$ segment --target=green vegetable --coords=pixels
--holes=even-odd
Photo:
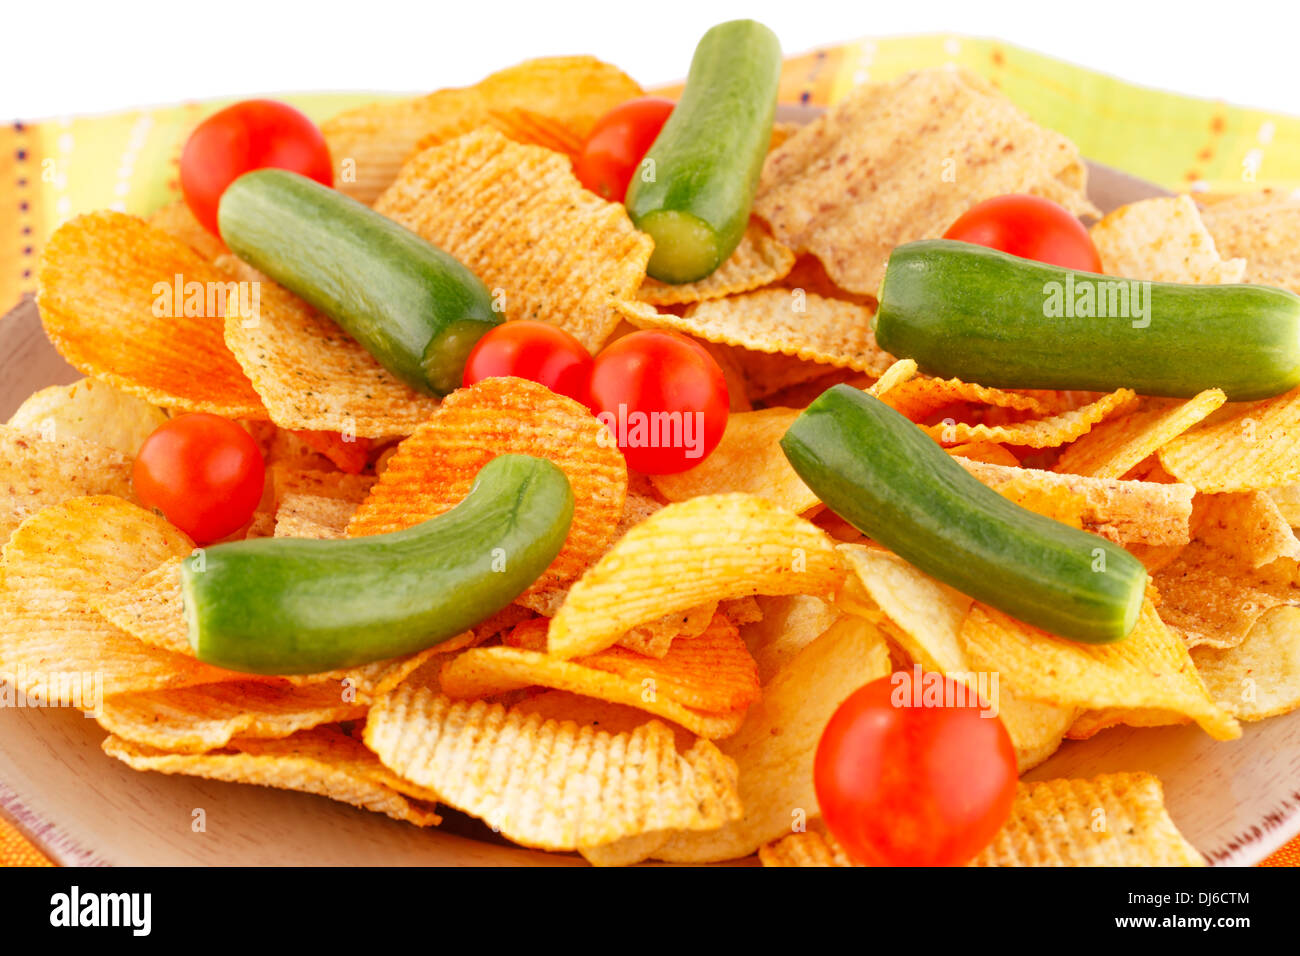
[[[460,386],[465,358],[480,337],[504,318],[492,308],[492,298],[483,283],[463,264],[414,233],[348,197],[294,172],[267,168],[242,175],[226,189],[217,212],[221,237],[235,254],[330,317],[398,378],[421,392],[445,394]]]
[[[945,240],[928,240],[905,244],[892,251],[880,293],[875,332],[878,345],[896,356],[914,359],[925,373],[999,387],[1100,390],[1128,387],[1146,395],[1188,397],[1213,386],[1223,389],[1230,401],[1263,399],[1300,385],[1300,298],[1283,289],[1250,285],[1190,285],[1136,281],[1066,269],[1016,257],[981,246]]]
[[[393,533],[340,540],[261,538],[212,546],[183,564],[182,585],[191,645],[200,661],[236,671],[267,674],[313,673],[354,666],[419,651],[472,627],[510,603],[550,565],[566,539],[574,508],[572,492],[563,471],[547,460],[519,455],[501,455],[483,466],[469,495],[455,508],[415,526]]]
[[[708,30],[696,48],[682,96],[634,176],[626,197],[627,208],[636,227],[654,237],[655,249],[646,271],[653,277],[669,283],[688,283],[708,276],[731,255],[743,236],[771,136],[781,65],[780,43],[770,29],[750,19],[722,23]]]
[[[1122,639],[1133,629],[1143,602],[1148,573],[1135,557],[1110,542],[1018,506],[972,477],[917,426],[874,397],[845,384],[826,390],[789,428],[780,443],[796,472],[821,500],[855,527],[918,568],[966,594],[1057,635],[1092,644]]]

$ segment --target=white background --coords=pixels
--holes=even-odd
[[[682,78],[698,35],[717,21],[745,15],[762,20],[776,31],[787,54],[858,37],[937,32],[992,36],[1151,86],[1300,114],[1300,3],[1263,0],[1165,2],[958,0],[693,0],[537,0],[527,3],[486,0],[350,0],[342,3],[227,0],[212,2],[129,0],[89,3],[54,0],[0,13],[5,45],[0,60],[0,120],[105,111],[193,98],[309,90],[424,90],[473,82],[494,69],[537,54],[591,52],[624,68],[644,85]]]

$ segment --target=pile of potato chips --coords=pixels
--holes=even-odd
[[[43,678],[52,671],[102,674],[104,751],[133,767],[319,793],[422,826],[438,825],[437,803],[476,817],[524,847],[579,852],[595,864],[724,861],[758,854],[767,866],[850,864],[819,820],[811,766],[819,736],[836,707],[862,684],[915,665],[968,682],[998,674],[998,706],[1023,772],[1047,759],[1063,742],[1112,728],[1194,722],[1218,740],[1240,736],[1239,725],[1300,707],[1300,540],[1300,390],[1263,402],[1228,404],[1214,388],[1186,401],[1113,394],[995,389],[922,376],[875,345],[873,294],[894,245],[939,234],[974,202],[1005,192],[1035,192],[1089,215],[1084,166],[1071,142],[1034,124],[983,81],[941,70],[860,88],[811,126],[776,130],[748,232],[731,259],[705,281],[672,287],[645,278],[653,241],[633,228],[623,209],[580,188],[569,161],[598,116],[641,91],[622,72],[588,57],[528,61],[469,87],[352,111],[324,124],[344,190],[456,255],[482,277],[511,318],[538,318],[564,326],[592,350],[635,328],[670,328],[702,340],[726,371],[733,411],[718,450],[686,473],[649,477],[632,472],[587,408],[522,379],[490,379],[438,402],[401,385],[327,318],[237,260],[178,203],[147,221],[105,211],[68,222],[50,241],[40,271],[40,308],[49,338],[89,379],[36,393],[0,431],[0,675],[54,704],[87,706]],[[455,506],[484,462],[507,452],[548,457],[566,473],[577,499],[571,532],[555,563],[511,606],[458,637],[411,657],[328,674],[276,678],[230,673],[196,661],[187,641],[179,571],[195,543],[131,499],[130,464],[142,439],[169,414],[206,410],[241,420],[266,454],[268,490],[244,536],[339,538],[402,529]],[[823,388],[843,381],[868,389],[923,428],[978,478],[1018,504],[1129,547],[1152,572],[1140,625],[1125,642],[1097,647],[1057,639],[957,593],[871,542],[822,506],[789,466],[776,441]],[[1188,197],[1137,202],[1102,219],[1091,231],[1109,274],[1192,283],[1264,281],[1300,290],[1300,203],[1265,194],[1222,200],[1202,214]],[[976,865],[1202,864],[1164,811],[1159,782],[1145,773],[1023,784],[1011,819]],[[152,288],[176,276],[205,283],[261,282],[261,316],[155,313]]]

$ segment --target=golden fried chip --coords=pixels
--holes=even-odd
[[[619,305],[630,305],[633,314],[654,312],[636,299],[654,241],[634,228],[622,204],[607,202],[579,185],[566,158],[543,148],[515,144],[494,130],[480,129],[413,156],[374,208],[419,234],[470,267],[502,303],[506,317],[552,322],[570,332],[589,350],[596,351],[620,322]]]
[[[227,304],[240,300],[240,308],[228,311],[243,313],[253,296],[242,294],[233,277],[203,259],[187,245],[132,216],[107,211],[81,216],[62,225],[45,246],[38,274],[38,301],[45,332],[66,360],[82,372],[157,405],[189,411],[206,411],[233,418],[264,419],[268,415],[247,377],[226,346],[223,333]]]
[[[346,538],[348,524],[358,507],[357,503],[344,499],[313,495],[289,494],[283,497],[275,516],[274,536],[325,539]]]
[[[1257,720],[1290,712],[1300,706],[1300,608],[1278,605],[1261,616],[1242,643],[1229,649],[1195,648],[1192,657],[1198,672],[1217,703],[1240,720]]]
[[[983,81],[963,72],[931,70],[913,73],[892,82],[858,86],[820,118],[804,128],[768,155],[753,208],[769,224],[776,238],[797,252],[817,255],[836,284],[855,293],[875,295],[890,251],[904,242],[941,236],[956,218],[980,200],[1008,193],[1033,193],[1058,201],[1075,213],[1094,212],[1084,193],[1084,169],[1074,145],[1058,134],[1035,125],[1008,100]]]
[[[1224,414],[1217,415],[1164,445],[1158,453],[1160,463],[1167,472],[1201,492],[1222,492],[1263,490],[1300,482],[1300,387],[1282,395],[1259,402],[1233,403],[1225,406]]]
[[[1277,506],[1280,512],[1293,527],[1300,526],[1300,484],[1292,484],[1271,489],[1267,492]]]
[[[201,224],[190,209],[186,201],[182,199],[161,207],[148,217],[147,221],[150,226],[168,234],[186,244],[203,258],[210,262],[214,261],[220,256],[228,254],[229,250],[219,236],[215,235]]]
[[[72,438],[104,445],[128,456],[134,456],[145,439],[159,426],[168,420],[166,413],[160,408],[95,379],[84,378],[70,385],[46,387],[30,395],[13,414],[8,423],[13,428],[38,431],[45,440]]]
[[[442,821],[433,810],[433,795],[422,792],[388,773],[378,759],[359,742],[334,728],[320,727],[298,732],[282,740],[233,740],[229,749],[201,754],[170,753],[113,736],[104,739],[103,751],[134,769],[256,785],[320,795],[421,826],[434,826]]]
[[[946,448],[945,450],[951,455],[981,462],[1009,467],[1019,467],[1019,459],[1002,445],[992,442],[971,442]]]
[[[1194,501],[1194,511],[1192,520],[1194,537],[1226,555],[1232,562],[1243,562],[1252,568],[1260,568],[1281,558],[1300,558],[1300,545],[1290,525],[1270,495],[1264,492],[1235,493],[1198,495]]]
[[[275,501],[279,502],[292,495],[332,498],[348,501],[357,504],[364,500],[377,479],[372,475],[352,475],[337,471],[293,467],[285,464],[275,464],[271,467],[269,477],[274,489]]]
[[[1023,696],[1055,705],[1092,709],[1117,708],[1155,708],[1188,715],[1215,739],[1235,739],[1241,732],[1234,719],[1211,700],[1182,641],[1165,626],[1148,599],[1133,633],[1113,644],[1084,644],[1057,638],[981,604],[974,605],[960,633],[968,657],[977,669],[998,673]]]
[[[1121,478],[1169,442],[1200,422],[1225,403],[1225,395],[1220,389],[1209,389],[1186,401],[1170,400],[1152,402],[1147,408],[1101,423],[1067,447],[1054,469],[1058,472],[1107,478]]]
[[[795,264],[795,254],[774,239],[760,221],[753,219],[733,254],[707,277],[696,282],[673,285],[648,277],[639,289],[638,296],[641,301],[657,306],[697,303],[721,298],[763,287],[784,278]]]
[[[955,379],[945,380],[934,378],[913,378],[892,389],[883,401],[905,417],[915,422],[921,422],[936,412],[952,404],[967,402],[1034,413],[1038,415],[1047,415],[1050,411],[1033,397],[1022,393],[999,390]]]
[[[181,579],[181,566],[186,556],[175,554],[130,583],[91,599],[91,606],[109,622],[146,644],[184,655],[193,656],[184,613]]]
[[[521,144],[540,146],[575,159],[581,153],[584,143],[583,138],[562,122],[524,109],[508,108],[497,110],[488,109],[482,125],[495,129],[513,141]],[[442,145],[467,131],[458,124],[439,129],[421,138],[412,151],[416,153],[433,146]]]
[[[757,664],[760,683],[766,684],[806,647],[837,624],[843,616],[834,604],[821,598],[805,595],[786,595],[757,598],[764,612],[761,620],[742,627],[741,633]]]
[[[501,454],[526,454],[550,459],[565,473],[576,503],[567,540],[552,565],[528,588],[531,594],[564,585],[576,578],[604,551],[621,519],[627,488],[627,468],[622,454],[601,422],[584,406],[537,383],[515,378],[489,378],[450,394],[431,418],[404,441],[347,526],[350,537],[383,533],[409,527],[452,508],[465,498],[482,466]]]
[[[37,432],[0,424],[0,545],[26,519],[43,508],[85,495],[115,495],[125,499],[132,496],[131,459],[113,448],[71,437],[45,439]]]
[[[1300,199],[1271,189],[1253,193],[1240,193],[1222,198],[1208,205],[1202,216],[1222,255],[1244,257],[1247,265],[1244,281],[1282,287],[1300,295],[1300,257],[1297,253],[1295,237],[1300,231]]]
[[[1191,719],[1185,715],[1170,711],[1153,708],[1107,708],[1109,709],[1083,711],[1071,725],[1066,735],[1070,740],[1087,740],[1103,730],[1122,725],[1137,727],[1149,727],[1179,725],[1191,723]]]
[[[631,835],[667,829],[713,829],[740,815],[735,765],[703,739],[682,755],[675,749],[673,731],[658,721],[649,721],[630,732],[612,733],[478,701],[453,702],[412,678],[372,706],[365,728],[365,742],[393,772],[438,794],[439,800],[483,820],[516,843],[541,849],[567,850],[610,843]]]
[[[619,639],[614,647],[625,648],[638,654],[656,658],[663,658],[671,648],[674,641],[680,639],[689,639],[700,635],[708,628],[719,608],[718,602],[708,602],[698,607],[668,614],[656,620],[633,629]],[[542,644],[534,649],[545,650],[544,639]]]
[[[1103,272],[1108,275],[1151,281],[1200,284],[1237,283],[1243,281],[1247,262],[1239,258],[1225,260],[1215,247],[1215,243],[1189,195],[1142,200],[1116,209],[1091,228],[1090,234],[1101,260]]]
[[[1286,603],[1286,596],[1273,594],[1260,577],[1229,561],[1224,553],[1201,542],[1194,542],[1152,574],[1152,583],[1160,595],[1160,615],[1168,626],[1181,636],[1189,647],[1204,645],[1220,648],[1233,647],[1242,641],[1265,612],[1276,605]]]
[[[707,602],[760,594],[828,594],[838,586],[844,574],[829,538],[818,527],[753,495],[732,494],[703,496],[667,506],[633,528],[573,585],[564,604],[553,618],[549,635],[549,652],[565,659],[593,653],[609,646],[630,629],[674,610],[684,610]]]
[[[999,425],[971,424],[949,420],[922,428],[932,437],[946,445],[960,444],[975,441],[990,441],[1039,448],[1059,447],[1085,435],[1098,423],[1115,416],[1123,414],[1137,406],[1137,395],[1129,389],[1120,389],[1085,406],[1049,417]]]

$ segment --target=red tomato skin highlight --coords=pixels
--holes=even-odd
[[[574,164],[575,175],[587,189],[612,202],[623,202],[632,177],[662,128],[675,105],[673,101],[656,97],[646,97],[624,102],[597,121]]]
[[[1020,257],[1094,273],[1102,272],[1100,259],[1087,230],[1079,219],[1059,204],[1038,196],[1009,194],[982,201],[962,214],[945,232],[944,238],[969,242],[1000,250]]]
[[[606,346],[596,358],[591,379],[592,407],[618,440],[630,468],[646,474],[664,474],[682,472],[700,463],[714,450],[722,438],[729,412],[729,396],[723,372],[711,355],[700,344],[679,333],[661,330],[644,330],[625,335]],[[664,435],[664,418],[655,414],[679,413],[679,432]]]
[[[318,127],[304,114],[287,104],[268,99],[253,99],[234,104],[205,119],[192,132],[182,151],[180,162],[181,187],[188,206],[201,223],[218,237],[217,210],[220,199],[228,185],[244,173],[260,168],[281,168],[298,172],[326,186],[333,187],[333,168],[328,146]]]
[[[225,538],[248,523],[263,493],[266,467],[256,441],[240,425],[228,419],[206,413],[189,413],[160,425],[143,443],[133,465],[133,488],[142,505],[156,510],[201,545]]]
[[[914,673],[902,671],[864,686],[841,704],[824,731],[815,756],[814,782],[824,823],[855,861],[873,866],[958,866],[969,862],[991,841],[1010,815],[1018,781],[1014,748],[1000,718],[980,716],[980,706],[918,706],[913,704]],[[957,684],[942,676],[947,691],[957,693]],[[894,700],[909,702],[897,707]]]
[[[479,339],[467,358],[463,375],[463,385],[467,387],[489,377],[519,377],[543,384],[554,392],[567,396],[585,405],[590,405],[589,388],[594,359],[580,342],[565,330],[552,324],[530,320],[515,320],[496,326]]]

